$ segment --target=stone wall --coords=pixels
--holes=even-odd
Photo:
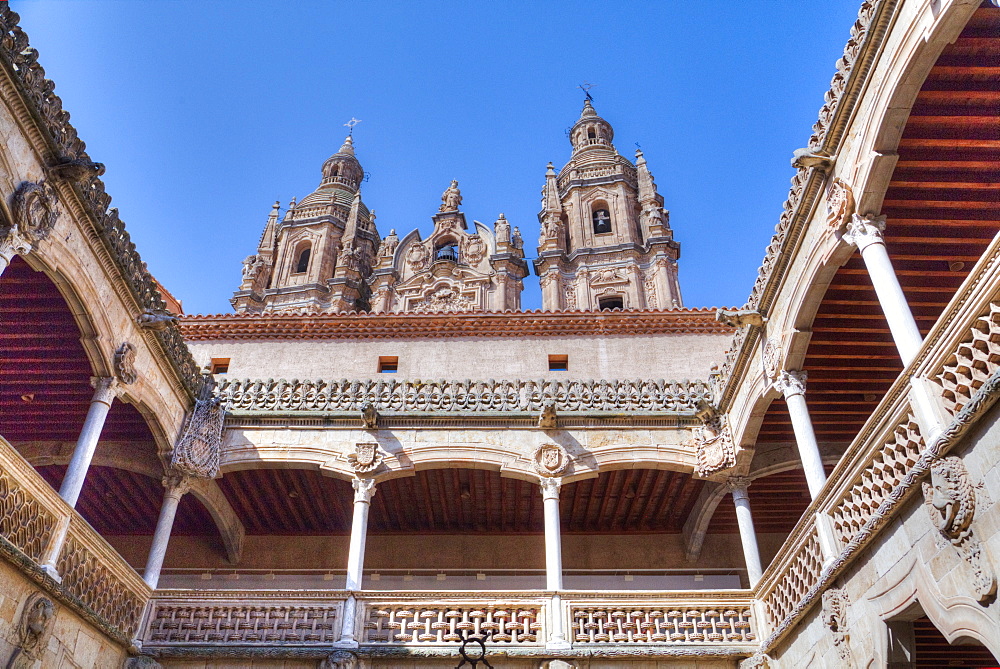
[[[54,615],[41,638],[41,652],[34,657],[21,653],[12,666],[18,668],[46,669],[51,668],[69,669],[118,668],[127,656],[126,649],[110,640],[94,627],[79,617],[67,606],[50,597],[54,605]],[[7,666],[15,650],[19,635],[19,628],[23,609],[33,594],[41,591],[23,576],[19,570],[4,560],[0,560],[0,666]]]

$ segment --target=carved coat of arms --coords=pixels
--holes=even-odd
[[[536,471],[543,476],[550,477],[560,476],[568,469],[571,459],[569,455],[563,447],[557,444],[550,443],[539,446],[536,450],[534,456],[534,464]]]
[[[368,473],[373,471],[381,465],[383,459],[378,444],[373,442],[363,442],[355,444],[355,452],[348,455],[348,459],[355,471],[359,473]]]

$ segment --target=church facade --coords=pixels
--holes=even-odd
[[[6,667],[503,667],[507,669],[885,667],[992,666],[1000,662],[1000,438],[1000,222],[997,218],[1000,7],[980,0],[863,0],[811,136],[792,154],[795,176],[748,301],[739,308],[685,308],[677,276],[679,248],[645,156],[623,157],[589,97],[571,130],[568,162],[541,175],[540,236],[532,263],[519,230],[499,212],[468,222],[458,180],[446,186],[429,235],[381,230],[362,194],[364,171],[352,135],[322,166],[318,188],[267,215],[256,252],[246,257],[230,315],[187,315],[147,270],[102,182],[105,167],[89,158],[13,11],[0,2],[0,585],[0,660]],[[532,267],[542,290],[542,310],[522,311],[520,295]]]

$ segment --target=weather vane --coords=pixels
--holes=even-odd
[[[342,125],[349,128],[349,136],[352,136],[354,127],[362,121],[353,117],[346,123]]]
[[[590,83],[586,81],[584,83],[578,86],[578,88],[584,91],[587,100],[594,101],[590,91],[595,85]]]

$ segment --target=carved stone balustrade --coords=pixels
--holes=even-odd
[[[446,644],[459,645],[466,636],[488,637],[491,645],[544,645],[543,605],[539,603],[525,605],[490,602],[483,605],[471,605],[467,603],[428,603],[416,601],[399,604],[372,603],[367,605],[362,643],[406,645]]]
[[[517,380],[479,381],[435,380],[431,381],[409,380],[255,380],[223,380],[218,391],[225,407],[230,412],[359,412],[367,403],[380,412],[539,412],[552,402],[557,412],[650,412],[693,413],[699,401],[710,401],[710,388],[702,381],[623,380],[575,381]]]
[[[74,609],[81,616],[121,643],[129,644],[138,632],[144,608],[151,591],[141,578],[107,542],[91,528],[7,442],[0,438],[0,554],[34,574],[34,578],[52,595]],[[60,582],[43,576],[42,563],[48,558],[53,560]],[[47,552],[64,531],[66,536],[58,555],[47,556]]]
[[[571,607],[573,641],[577,643],[646,643],[723,644],[755,643],[756,635],[752,629],[750,603],[747,599],[739,604],[732,603],[707,602],[703,605],[693,606],[689,604],[682,606],[660,604],[656,606],[628,604],[624,605]]]

